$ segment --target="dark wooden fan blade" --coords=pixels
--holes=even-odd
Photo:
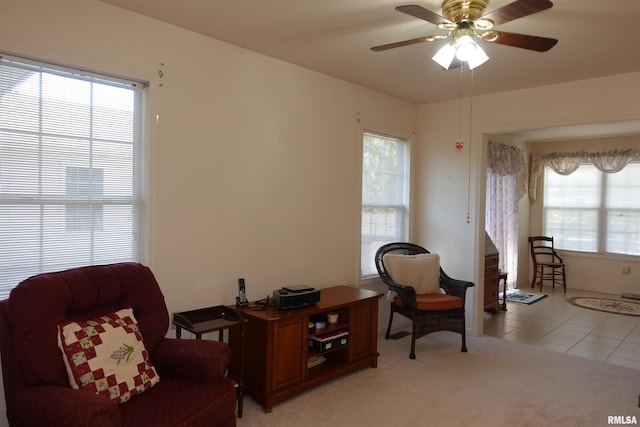
[[[553,3],[548,0],[517,0],[483,16],[482,19],[489,19],[496,25],[502,24],[513,20],[545,10],[552,7]]]
[[[416,5],[405,5],[396,7],[396,10],[437,25],[442,24],[449,24],[452,22],[442,16],[428,10],[420,6]]]
[[[421,37],[419,38],[387,44],[373,47],[372,46],[371,50],[376,51],[382,51],[390,49],[409,45],[428,41],[428,37]]]
[[[532,50],[541,52],[545,52],[547,51],[557,44],[558,40],[550,38],[520,34],[498,31],[493,31],[490,33],[494,33],[498,35],[497,39],[493,40],[487,39],[484,40],[494,43]]]

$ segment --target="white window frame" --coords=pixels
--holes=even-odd
[[[408,138],[367,130],[363,130],[362,135],[362,179],[361,183],[362,193],[361,207],[360,256],[360,280],[378,276],[374,261],[374,255],[378,248],[384,244],[396,241],[407,241],[409,234],[409,207],[410,185],[410,146]],[[367,158],[369,154],[366,147],[367,138],[375,138],[381,141],[398,144],[399,150],[394,168],[371,168]],[[365,174],[395,175],[393,182],[395,189],[393,193],[393,200],[385,199],[381,192],[368,191]],[[373,229],[379,230],[373,234],[365,232]]]
[[[0,54],[0,260],[0,299],[7,297],[11,289],[21,281],[35,274],[81,266],[129,261],[143,262],[145,245],[144,232],[144,112],[146,82],[133,81],[30,59]]]

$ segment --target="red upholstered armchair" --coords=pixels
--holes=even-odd
[[[138,263],[121,263],[111,265],[82,267],[61,272],[41,274],[25,280],[14,289],[8,299],[0,302],[0,350],[8,420],[11,426],[83,426],[235,426],[236,395],[233,382],[226,374],[232,354],[226,343],[207,340],[178,340],[165,337],[169,324],[168,311],[161,291],[150,269]],[[58,343],[58,325],[71,321],[78,322],[106,315],[124,308],[132,308],[148,356],[160,379],[154,386],[118,405],[111,398],[85,390],[72,388]]]

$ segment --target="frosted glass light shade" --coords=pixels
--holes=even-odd
[[[475,68],[481,65],[486,62],[489,58],[487,54],[485,52],[480,46],[476,44],[476,49],[474,54],[467,62],[469,69],[473,70]]]
[[[450,66],[456,54],[456,48],[452,43],[448,43],[438,50],[438,52],[431,58],[445,69],[449,69]]]
[[[474,56],[478,46],[469,35],[464,35],[457,39],[456,42],[455,54],[457,59],[464,62],[468,61]]]

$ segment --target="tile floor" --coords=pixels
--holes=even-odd
[[[588,296],[619,299],[619,295],[604,294],[568,289],[566,295],[561,289],[544,286],[542,292],[547,293],[548,297],[531,305],[507,303],[507,312],[500,311],[496,314],[484,313],[484,331],[486,335],[543,347],[548,349],[604,362],[640,369],[640,317],[613,314],[577,307],[566,302],[567,298],[577,296]],[[521,291],[531,291],[528,286]]]

